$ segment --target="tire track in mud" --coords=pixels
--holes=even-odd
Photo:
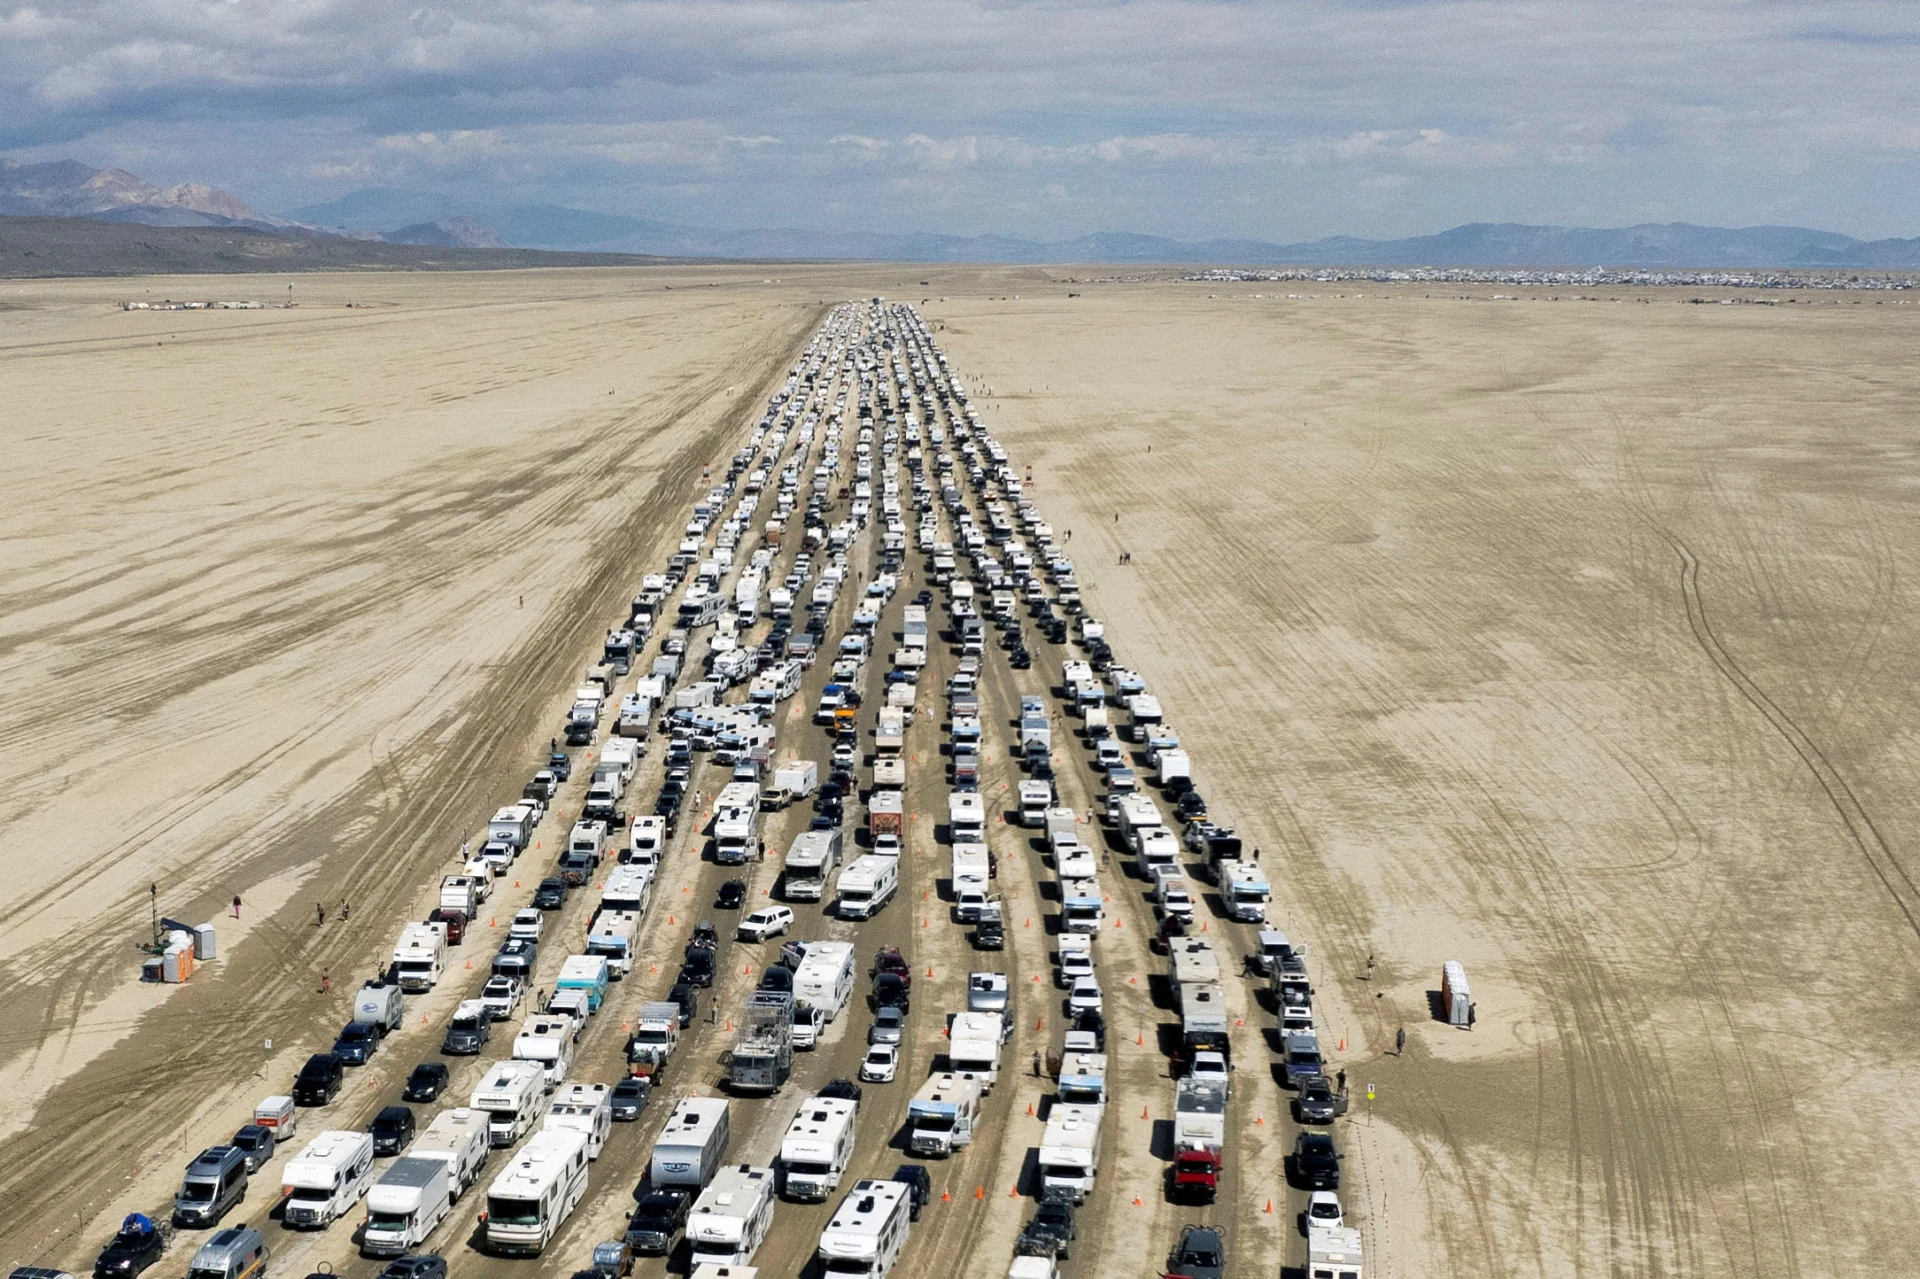
[[[1844,826],[1852,844],[1910,930],[1920,938],[1920,890],[1878,830],[1871,817],[1844,778],[1810,736],[1751,679],[1721,643],[1711,625],[1698,582],[1700,563],[1686,543],[1668,528],[1656,525],[1655,530],[1675,553],[1680,565],[1680,585],[1690,629],[1697,643],[1718,671],[1790,746],[1819,785]]]
[[[535,740],[544,737],[553,692],[599,640],[601,616],[624,604],[639,561],[678,530],[681,496],[698,480],[701,466],[740,429],[728,366],[690,382],[646,437],[626,441],[629,450],[693,425],[692,416],[709,418],[652,473],[656,480],[627,515],[599,535],[594,560],[518,646],[467,699],[432,722],[415,740],[444,742],[411,786],[420,799],[400,809],[400,817],[340,864],[337,832],[366,822],[396,801],[383,793],[383,770],[269,841],[229,874],[255,875],[326,858],[331,893],[348,893],[364,919],[381,920],[409,906],[446,844],[516,779]],[[190,1102],[207,1094],[210,1081],[250,1076],[259,1056],[254,1036],[231,1028],[257,1025],[269,1011],[300,1024],[275,1031],[289,1041],[323,1032],[336,1010],[306,989],[322,966],[350,972],[380,950],[365,930],[295,928],[295,955],[242,946],[224,962],[212,981],[179,987],[132,1035],[47,1095],[38,1112],[60,1114],[60,1124],[38,1123],[9,1141],[10,1158],[0,1183],[11,1221],[25,1223],[80,1203],[84,1216],[107,1191],[94,1152],[159,1148]],[[63,953],[97,956],[48,996],[80,988],[87,1002],[101,985],[124,980],[124,964],[114,953],[114,927],[105,923],[88,936],[63,939]],[[790,331],[778,331],[733,358],[764,361],[761,392],[777,383],[825,311],[800,310]],[[481,706],[499,731],[449,733]],[[305,902],[289,905],[275,919],[299,920]],[[156,1056],[148,1046],[164,1035],[166,1050]]]

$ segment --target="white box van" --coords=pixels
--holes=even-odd
[[[369,1257],[397,1257],[422,1245],[447,1214],[452,1200],[449,1164],[440,1158],[408,1156],[398,1159],[367,1193],[368,1216],[361,1236],[361,1251]]]

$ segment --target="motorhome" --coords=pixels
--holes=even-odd
[[[574,1083],[556,1090],[542,1130],[567,1129],[582,1132],[587,1137],[586,1152],[589,1160],[598,1159],[611,1133],[612,1119],[611,1088],[607,1085]]]
[[[412,993],[424,993],[433,989],[440,977],[446,958],[446,924],[412,923],[404,927],[392,956],[397,983],[402,990]]]
[[[957,791],[949,795],[949,838],[951,843],[984,843],[986,820],[985,805],[979,794],[972,791]]]
[[[611,966],[605,955],[590,953],[585,955],[572,955],[564,960],[556,981],[556,991],[578,990],[587,996],[587,1012],[597,1012],[606,998]]]
[[[630,833],[629,850],[624,860],[632,864],[656,866],[665,853],[668,836],[666,818],[658,816],[642,816],[634,819]]]
[[[575,1024],[572,1018],[541,1012],[528,1017],[515,1037],[512,1046],[512,1060],[537,1063],[543,1071],[543,1087],[549,1092],[563,1082],[572,1062]]]
[[[688,1097],[681,1101],[664,1126],[653,1147],[649,1175],[654,1187],[700,1190],[712,1179],[726,1156],[730,1139],[729,1104],[724,1098]]]
[[[784,1172],[786,1197],[800,1201],[824,1201],[837,1186],[853,1154],[857,1103],[849,1099],[816,1097],[803,1103],[782,1140],[779,1158]]]
[[[1083,1202],[1094,1186],[1101,1152],[1101,1131],[1104,1106],[1061,1103],[1051,1109],[1038,1151],[1039,1187],[1042,1197],[1061,1197],[1075,1203]]]
[[[955,916],[960,923],[971,923],[978,919],[979,911],[989,897],[992,857],[985,843],[956,842],[952,847],[950,861],[950,886],[955,904]]]
[[[903,1182],[865,1179],[858,1181],[836,1209],[821,1237],[817,1254],[826,1275],[854,1277],[858,1279],[883,1279],[899,1259],[908,1238],[911,1213],[910,1188]]]
[[[1226,1141],[1226,1110],[1228,1091],[1224,1083],[1215,1079],[1188,1076],[1175,1080],[1173,1182],[1175,1189],[1211,1197],[1217,1191]]]
[[[641,1005],[636,1015],[627,1045],[627,1059],[634,1075],[653,1074],[667,1061],[676,1047],[680,1028],[681,1010],[677,1003],[669,1001],[649,1001]]]
[[[636,867],[618,867],[607,878],[608,891],[602,897],[603,904],[588,924],[587,955],[605,960],[607,977],[617,980],[631,971],[640,916],[629,907],[632,901],[631,891],[624,883],[616,890],[617,876],[634,874]],[[642,898],[650,891],[651,875],[646,875],[638,892]],[[595,1000],[595,1007],[605,995],[603,990]],[[621,904],[608,906],[609,897]]]
[[[715,803],[713,830],[715,860],[722,864],[742,864],[752,859],[756,853],[757,825],[759,814],[760,788],[752,782],[729,782],[721,791]]]
[[[1266,877],[1255,863],[1234,861],[1224,864],[1224,901],[1229,917],[1240,922],[1265,923],[1271,887]]]
[[[476,1182],[484,1168],[491,1149],[488,1130],[490,1117],[484,1112],[468,1107],[458,1107],[437,1113],[426,1131],[418,1135],[408,1151],[409,1158],[436,1159],[447,1165],[450,1198],[456,1201]]]
[[[851,941],[814,941],[806,944],[805,953],[793,976],[793,992],[795,997],[822,1011],[827,1021],[832,1022],[846,1006],[856,982],[855,948]]]
[[[323,1228],[350,1211],[373,1182],[374,1144],[370,1133],[362,1131],[329,1131],[320,1133],[289,1161],[282,1172],[283,1224],[290,1228]]]
[[[1103,906],[1101,897],[1092,893],[1063,896],[1060,922],[1063,933],[1096,934],[1103,923]]]
[[[360,1246],[363,1254],[372,1257],[397,1257],[420,1247],[448,1213],[453,1197],[448,1163],[440,1158],[411,1155],[398,1159],[367,1192],[367,1218],[361,1234]]]
[[[947,1156],[971,1143],[976,1125],[981,1119],[985,1088],[983,1081],[971,1073],[941,1072],[929,1076],[909,1103],[907,1146],[915,1154]]]
[[[510,1147],[529,1131],[540,1115],[546,1085],[546,1071],[541,1063],[520,1059],[495,1062],[471,1095],[471,1108],[488,1116],[489,1140],[494,1147]]]
[[[586,1192],[588,1180],[587,1135],[577,1130],[548,1128],[532,1136],[488,1187],[483,1240],[488,1251],[504,1255],[532,1256],[540,1254],[565,1223]]]
[[[694,1274],[716,1270],[733,1275],[749,1265],[771,1226],[776,1201],[774,1169],[739,1163],[719,1169],[695,1201],[687,1217],[685,1231],[691,1250],[690,1265]]]
[[[1107,1059],[1106,1054],[1095,1051],[1068,1051],[1062,1060],[1062,1065],[1056,1081],[1056,1091],[1060,1101],[1078,1104],[1103,1104],[1107,1099],[1106,1081]]]
[[[1031,829],[1043,828],[1046,823],[1046,818],[1053,801],[1053,786],[1045,781],[1023,780],[1018,785],[1018,797],[1021,825]]]
[[[1001,1048],[1010,1032],[1010,1024],[1001,1012],[969,1011],[953,1015],[949,1024],[947,1056],[949,1071],[958,1074],[970,1073],[979,1077],[985,1090],[990,1090],[997,1077]]]
[[[867,919],[875,915],[892,899],[898,887],[899,857],[868,854],[860,857],[841,871],[837,884],[836,912],[842,919]]]
[[[798,835],[789,849],[784,862],[781,892],[785,899],[795,901],[818,901],[823,896],[828,875],[839,862],[842,846],[842,833],[838,830],[809,830]]]

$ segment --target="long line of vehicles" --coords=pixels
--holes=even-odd
[[[487,1054],[498,1023],[524,1018],[463,1104],[442,1109],[377,1171],[373,1132],[319,1132],[282,1171],[285,1225],[321,1230],[364,1207],[357,1245],[410,1279],[442,1262],[426,1251],[499,1149],[508,1153],[486,1188],[478,1244],[498,1256],[542,1255],[587,1195],[589,1165],[660,1087],[718,969],[719,931],[702,923],[663,993],[630,991],[662,868],[697,789],[696,755],[727,771],[701,834],[710,861],[744,867],[765,859],[765,815],[811,800],[811,824],[783,851],[777,884],[782,903],[828,902],[840,921],[871,921],[902,891],[908,744],[935,633],[931,589],[904,604],[877,706],[866,706],[911,544],[942,594],[957,667],[943,690],[949,791],[944,832],[952,918],[984,953],[1006,944],[1000,861],[981,787],[983,677],[991,625],[1015,675],[1035,667],[1027,631],[1065,653],[1057,697],[1022,696],[1012,748],[1022,772],[1009,820],[1043,841],[1060,905],[1054,962],[1066,1020],[1035,1160],[1037,1213],[1016,1241],[1010,1276],[1042,1279],[1069,1255],[1077,1207],[1098,1191],[1109,1089],[1098,940],[1106,930],[1113,850],[1147,889],[1180,1023],[1168,1195],[1212,1201],[1228,1165],[1231,1040],[1221,953],[1194,932],[1198,877],[1217,884],[1228,920],[1264,926],[1272,888],[1231,829],[1211,819],[1188,755],[1141,676],[1118,665],[1103,627],[1083,610],[1073,566],[915,312],[876,303],[835,309],[726,471],[692,511],[665,571],[648,575],[574,694],[560,730],[570,749],[595,746],[578,821],[441,1038],[447,1055]],[[929,1192],[925,1171],[908,1164],[886,1180],[855,1175],[858,1088],[833,1086],[802,1102],[768,1167],[730,1161],[734,1103],[725,1097],[681,1096],[657,1138],[622,1246],[655,1255],[690,1240],[693,1262],[748,1273],[780,1199],[840,1201],[816,1248],[826,1273],[884,1276],[898,1259]],[[435,990],[505,877],[529,853],[579,758],[557,745],[456,873],[444,877],[428,918],[403,927],[384,972],[360,987],[334,1050],[311,1057],[285,1096],[267,1097],[242,1133],[192,1160],[173,1209],[176,1226],[215,1227],[246,1198],[248,1173],[295,1134],[300,1110],[333,1104],[350,1069],[405,1024],[405,999]],[[780,1094],[795,1065],[853,1006],[857,948],[846,940],[787,941],[737,1011],[723,1085],[737,1100]],[[1013,1026],[1004,973],[970,978],[967,1008],[946,1014],[944,1053],[908,1100],[901,1144],[917,1157],[950,1158],[976,1140]],[[1347,1106],[1318,1047],[1304,950],[1260,927],[1246,966],[1265,978],[1283,1048],[1279,1066],[1302,1124],[1330,1124]],[[1337,1155],[1325,1130],[1306,1128],[1289,1169],[1310,1190],[1308,1260],[1313,1279],[1361,1279],[1360,1241],[1339,1212]],[[897,950],[874,961],[863,1082],[892,1082],[911,1005],[911,973]],[[582,951],[563,957],[552,990],[532,991],[550,912],[598,879]],[[832,667],[811,719],[826,734],[822,761],[779,755],[779,717],[820,661]],[[571,1081],[577,1043],[618,1004],[628,1075],[610,1084]],[[1072,740],[1057,729],[1061,711],[1080,722],[1075,734],[1105,793],[1087,820],[1061,802],[1054,766]],[[1167,1270],[1204,1279],[1227,1266],[1222,1233],[1202,1221],[1173,1243]],[[740,940],[767,944],[793,929],[793,908],[772,903],[740,917]],[[638,794],[641,759],[661,740],[660,787],[648,804]],[[146,1254],[131,1223],[95,1273],[129,1276],[107,1257]],[[878,530],[871,580],[853,555],[869,526]],[[1110,832],[1096,849],[1081,838],[1094,819]],[[863,801],[866,819],[847,837],[849,809]],[[858,426],[844,454],[849,396]],[[845,632],[830,638],[832,616],[851,613]]]

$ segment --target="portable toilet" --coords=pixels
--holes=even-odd
[[[215,926],[211,922],[197,926],[194,930],[195,956],[196,961],[208,961],[216,958],[216,949]]]
[[[1472,1019],[1470,993],[1463,965],[1456,961],[1448,961],[1444,964],[1441,990],[1443,1007],[1449,1024],[1458,1027],[1469,1027]]]

